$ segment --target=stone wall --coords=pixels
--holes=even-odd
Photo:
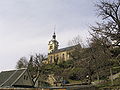
[[[93,86],[90,86],[86,85],[84,86],[77,86],[63,87],[56,87],[52,88],[54,87],[48,88],[0,88],[0,90],[99,90],[99,89]]]

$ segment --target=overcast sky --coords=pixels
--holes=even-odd
[[[91,24],[94,25],[97,20],[97,16],[95,14],[95,10],[94,3],[98,0],[0,0],[0,71],[14,69],[19,58],[24,56],[28,57],[32,54],[38,53],[42,53],[47,54],[48,45],[48,41],[51,40],[54,30],[54,26],[56,25],[56,30],[57,39],[59,42],[60,48],[68,46],[68,41],[75,37],[79,35],[84,42],[89,35],[88,30],[90,30],[88,26]]]

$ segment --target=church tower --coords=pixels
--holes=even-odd
[[[58,50],[58,45],[59,47],[58,43],[59,44],[57,40],[56,41],[56,36],[55,31],[52,37],[52,39],[53,40],[49,41],[48,46],[48,53],[51,53],[57,50]]]

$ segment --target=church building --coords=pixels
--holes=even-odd
[[[54,63],[58,63],[69,60],[71,59],[70,54],[74,47],[75,46],[72,46],[64,48],[59,49],[58,46],[59,48],[59,43],[56,39],[56,36],[55,31],[54,33],[51,40],[49,41],[48,46],[48,62],[49,64]]]

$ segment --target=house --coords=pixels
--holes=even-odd
[[[17,69],[17,70],[3,71],[0,73],[0,87],[33,87],[34,85],[34,84],[30,75],[27,69]]]

